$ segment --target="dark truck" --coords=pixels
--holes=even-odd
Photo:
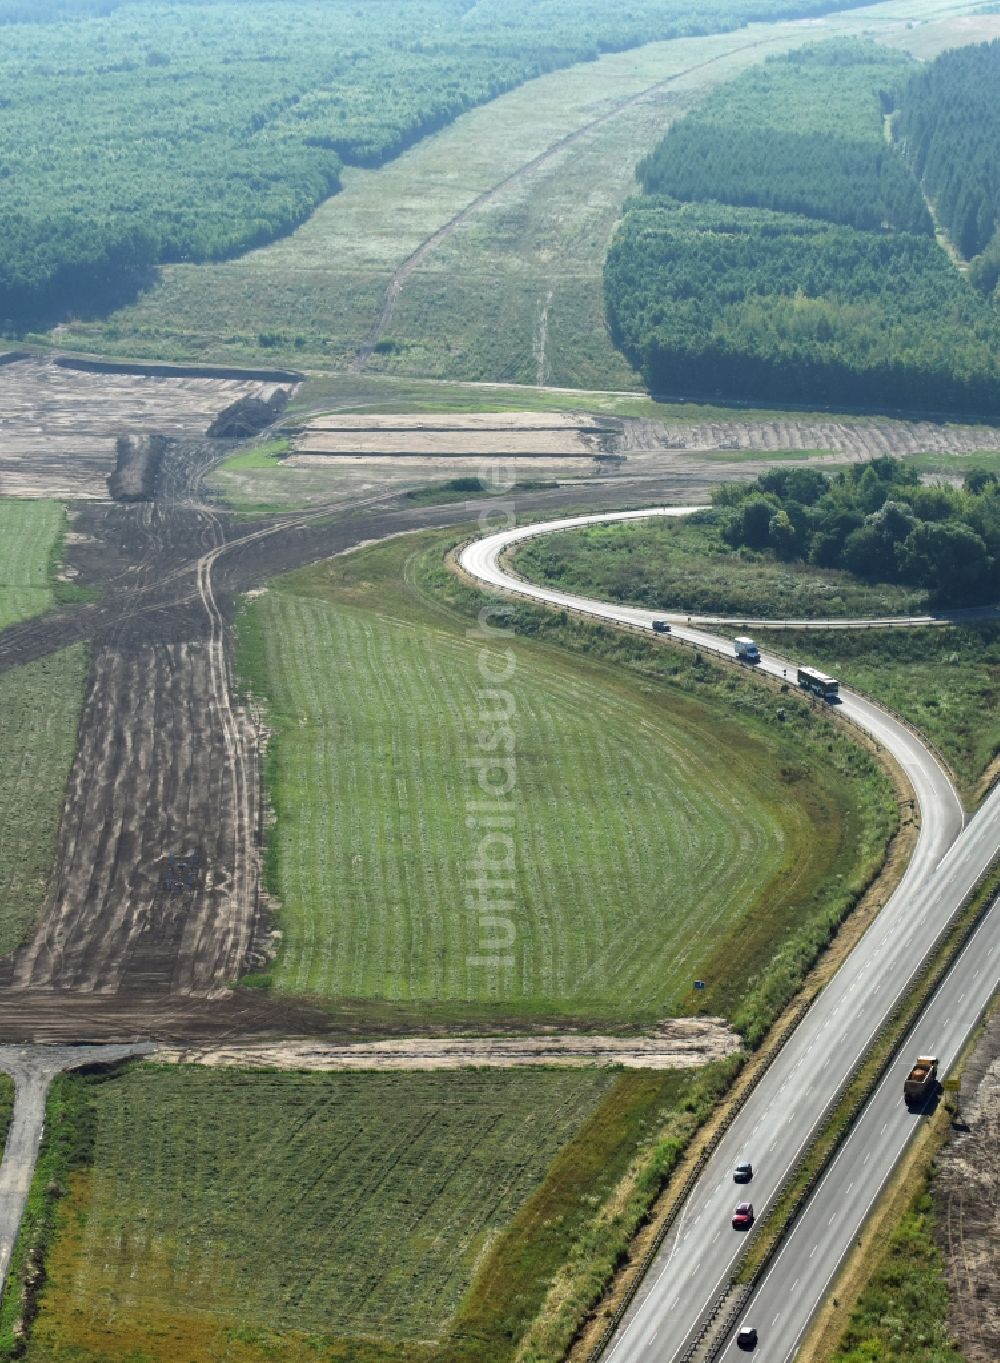
[[[921,1105],[935,1091],[938,1071],[938,1058],[929,1056],[919,1056],[904,1081],[904,1100],[908,1107]]]

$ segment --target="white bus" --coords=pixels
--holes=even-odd
[[[816,669],[800,666],[797,672],[798,684],[821,698],[831,702],[839,699],[839,681],[824,674]]]

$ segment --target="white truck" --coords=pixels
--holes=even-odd
[[[760,659],[760,654],[757,646],[753,639],[745,636],[735,637],[734,642],[736,657],[741,660],[749,663],[758,663]]]

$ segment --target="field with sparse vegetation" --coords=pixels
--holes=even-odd
[[[435,535],[377,546],[280,580],[247,607],[240,621],[240,671],[273,726],[267,784],[277,817],[268,848],[269,885],[277,897],[283,938],[276,965],[261,981],[283,991],[437,1009],[465,1019],[551,1016],[624,1025],[698,1007],[691,982],[705,978],[704,1008],[728,1013],[754,1033],[760,1000],[781,994],[832,918],[841,916],[879,856],[892,821],[884,785],[868,758],[791,698],[776,720],[773,700],[736,674],[717,673],[692,657],[627,639],[639,677],[581,654],[601,651],[606,635],[575,628],[544,610],[518,617],[525,639],[511,643],[517,667],[508,681],[517,776],[512,801],[516,830],[510,959],[479,960],[481,931],[467,886],[481,834],[465,825],[464,808],[478,797],[473,759],[494,703],[482,695],[478,643],[465,633],[482,600],[440,565],[447,537]],[[576,650],[571,659],[557,646],[566,638]]]
[[[27,1358],[32,1363],[180,1363],[218,1357],[236,1363],[323,1358],[358,1363],[485,1363],[506,1358],[538,1307],[549,1279],[588,1230],[596,1209],[639,1150],[652,1157],[665,1124],[684,1129],[685,1103],[701,1111],[705,1075],[573,1070],[480,1071],[320,1075],[144,1066],[115,1079],[61,1079],[58,1100],[71,1088],[76,1159],[56,1172],[67,1194],[58,1206],[56,1234]],[[657,1153],[661,1164],[676,1160],[676,1142]],[[57,1140],[66,1117],[51,1113]]]
[[[635,191],[634,168],[672,120],[691,109],[710,90],[768,55],[801,44],[804,30],[796,24],[773,23],[762,29],[652,43],[547,74],[466,114],[378,170],[349,166],[342,173],[342,189],[286,237],[235,260],[212,264],[175,263],[162,266],[155,287],[105,320],[72,320],[60,330],[59,344],[104,352],[177,359],[277,361],[329,369],[352,360],[373,329],[392,276],[422,244],[434,237],[434,246],[409,275],[368,366],[391,373],[637,389],[640,380],[606,334],[601,275],[608,242],[625,200]],[[861,25],[849,12],[825,20],[833,32]],[[471,216],[455,222],[473,204]]]
[[[424,242],[480,196],[501,185],[500,194],[427,258],[408,282],[372,366],[395,371],[536,382],[540,367],[550,382],[595,382],[616,387],[636,387],[636,377],[610,344],[602,321],[601,270],[611,227],[632,185],[633,165],[678,109],[688,107],[705,88],[758,57],[759,40],[743,33],[659,43],[546,75],[467,114],[379,170],[347,168],[340,191],[289,236],[238,260],[210,265],[175,264],[164,267],[156,287],[106,321],[74,322],[60,332],[60,343],[107,351],[210,360],[267,359],[329,367],[351,359],[374,324],[393,273]],[[604,115],[651,88],[653,93],[526,175],[517,175],[525,165]],[[545,356],[535,354],[540,312],[550,287],[554,290]],[[707,60],[707,69],[684,74]]]
[[[922,613],[926,608],[926,593],[891,583],[868,584],[843,571],[779,561],[770,552],[746,548],[736,551],[722,539],[720,515],[715,511],[684,519],[598,525],[543,536],[526,542],[516,555],[518,570],[529,579],[572,591],[654,609],[720,613],[758,617],[829,618],[871,615]]]

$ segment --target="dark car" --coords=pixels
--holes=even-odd
[[[671,634],[671,626],[669,622],[659,619],[654,619],[652,622],[652,628],[654,632]]]
[[[747,1325],[743,1325],[739,1330],[736,1337],[736,1342],[738,1347],[745,1350],[751,1350],[756,1347],[758,1340],[757,1331],[755,1327]]]
[[[751,1181],[753,1177],[753,1168],[751,1163],[748,1161],[736,1164],[734,1168],[734,1181],[738,1183],[746,1183]]]
[[[754,1213],[752,1204],[748,1202],[743,1202],[737,1205],[732,1218],[732,1227],[738,1229],[746,1229],[753,1225],[754,1217]]]

